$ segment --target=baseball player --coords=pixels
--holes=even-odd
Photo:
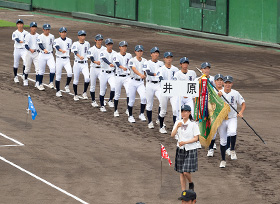
[[[22,58],[23,62],[23,74],[24,76],[25,64],[25,55],[26,51],[24,42],[25,38],[25,36],[29,33],[23,29],[24,23],[22,19],[18,19],[16,22],[17,30],[13,32],[12,36],[12,40],[14,40],[14,53],[13,51],[14,59],[13,69],[14,71],[14,81],[15,83],[19,83],[19,80],[17,74],[19,63],[20,58]]]
[[[223,83],[224,85],[223,80],[224,76],[220,74],[218,74],[214,76],[215,87],[217,88],[218,92],[214,89],[217,94],[221,97],[222,93],[221,91],[223,90]],[[207,155],[208,157],[212,157],[214,156],[215,142],[216,134],[218,133],[216,133],[213,138],[209,146],[209,149]]]
[[[106,109],[104,105],[104,97],[106,92],[107,86],[107,81],[109,84],[111,89],[109,101],[108,100],[109,107],[114,107],[113,99],[115,94],[115,77],[114,73],[115,67],[113,63],[113,59],[116,52],[112,49],[113,47],[113,39],[109,38],[105,40],[105,42],[106,50],[100,52],[101,69],[100,78],[100,107],[101,105],[100,111],[102,112],[106,112]]]
[[[36,31],[37,31],[37,23],[35,22],[31,22],[30,25],[30,33],[27,34],[25,38],[25,47],[27,51],[26,50],[25,61],[25,69],[24,74],[25,72],[25,78],[23,82],[24,87],[25,86],[28,86],[28,74],[30,73],[31,69],[32,61],[35,67],[36,77],[36,82],[35,86],[36,88],[39,84],[38,80],[39,68],[38,60],[39,54],[39,47],[37,43],[37,42],[39,35]]]
[[[141,104],[141,106],[139,118],[141,121],[146,121],[144,114],[146,103],[146,97],[144,81],[145,77],[144,72],[146,68],[145,64],[147,60],[146,59],[142,57],[144,49],[142,45],[138,45],[136,46],[135,47],[135,54],[136,56],[129,61],[129,66],[131,69],[131,78],[129,82],[129,101],[128,106],[129,114],[128,121],[131,123],[135,123],[135,120],[132,114],[133,106],[135,102],[135,98],[136,92],[137,91],[140,96]]]
[[[91,105],[94,107],[98,107],[98,105],[95,99],[95,90],[97,77],[100,81],[101,66],[100,57],[101,50],[102,51],[106,50],[106,47],[102,46],[103,38],[104,37],[100,34],[97,34],[95,37],[95,44],[94,46],[90,48],[89,52],[90,54],[89,56],[91,60],[90,67],[90,92],[92,100],[92,101]]]
[[[50,70],[50,81],[49,86],[50,88],[54,88],[53,79],[54,81],[55,71],[55,62],[53,54],[53,47],[54,39],[54,35],[50,34],[50,30],[51,28],[50,24],[44,24],[43,27],[43,33],[40,35],[39,36],[37,42],[41,51],[39,55],[38,61],[39,65],[39,85],[37,88],[42,91],[43,90],[45,90],[42,83],[44,74],[45,72],[46,65],[48,65]]]
[[[74,76],[73,86],[74,92],[74,101],[78,101],[79,99],[78,95],[77,94],[77,87],[78,85],[80,72],[82,72],[84,76],[84,91],[82,97],[82,98],[86,100],[88,99],[87,95],[87,91],[89,84],[89,71],[87,59],[88,59],[89,53],[90,45],[88,41],[85,41],[86,36],[86,32],[84,30],[80,30],[79,32],[78,30],[78,41],[74,42],[72,46],[71,50],[74,54],[75,58],[74,59],[74,64],[73,68]]]
[[[147,61],[146,64],[146,71],[145,71],[147,76],[146,81],[146,94],[147,102],[146,109],[148,121],[148,128],[153,129],[154,125],[152,121],[152,112],[153,106],[154,96],[156,96],[159,102],[159,113],[160,111],[160,94],[161,90],[160,85],[159,75],[161,67],[165,65],[163,62],[158,60],[160,52],[158,47],[154,47],[150,50],[151,56],[151,60]]]
[[[70,55],[72,43],[72,41],[70,38],[66,37],[67,35],[67,28],[63,27],[62,26],[59,30],[59,35],[62,37],[55,39],[54,43],[54,47],[56,50],[56,79],[55,83],[57,91],[56,94],[57,98],[62,96],[60,89],[60,83],[62,71],[63,66],[64,67],[67,73],[67,78],[65,87],[65,91],[69,93],[70,92],[69,85],[71,81],[72,77],[72,68],[70,62]]]
[[[211,64],[207,62],[205,62],[201,64],[201,69],[202,73],[206,75],[207,79],[208,77],[209,79],[213,86],[214,85],[215,87],[214,78],[214,77],[210,75],[210,72]],[[198,78],[197,79],[198,81]]]
[[[184,57],[180,59],[180,63],[181,69],[180,71],[176,72],[174,76],[176,80],[185,81],[194,81],[197,77],[196,72],[192,70],[188,70],[189,63],[189,59],[186,57]],[[189,97],[181,97],[181,105],[188,105],[191,107],[192,117],[194,113],[194,103],[193,98]]]
[[[239,92],[233,89],[232,90],[233,82],[233,77],[231,76],[225,76],[223,82],[224,80],[224,89],[222,90],[221,91],[223,95],[230,103],[236,110],[237,108],[237,104],[241,105],[241,109],[238,115],[231,107],[231,111],[228,114],[228,120],[224,120],[218,130],[220,137],[220,148],[221,152],[222,160],[220,164],[220,168],[224,168],[226,167],[226,163],[225,156],[227,146],[227,137],[230,137],[231,146],[230,147],[230,152],[231,158],[232,160],[236,160],[237,158],[235,150],[236,137],[237,133],[237,116],[242,117],[246,107],[244,98],[243,98]]]
[[[167,110],[167,104],[169,99],[172,107],[173,117],[173,121],[175,124],[178,114],[179,116],[179,110],[178,97],[176,96],[171,97],[167,96],[161,96],[161,100],[160,98],[161,104],[161,108],[159,116],[160,124],[160,128],[159,132],[163,134],[167,134],[167,132],[164,125],[164,118],[166,114]],[[160,79],[163,80],[176,80],[175,76],[174,78],[176,72],[180,70],[176,67],[172,65],[173,58],[173,54],[170,52],[165,52],[164,55],[164,65],[161,70],[160,75]]]
[[[129,53],[127,53],[127,49],[128,43],[125,41],[121,41],[119,44],[119,46],[120,52],[116,54],[114,58],[113,57],[113,61],[116,67],[115,76],[115,92],[114,105],[115,109],[114,113],[114,117],[119,117],[118,106],[118,101],[120,97],[121,91],[122,86],[124,86],[126,92],[127,100],[127,107],[128,105],[129,99],[129,95],[128,93],[130,77],[130,72],[128,64],[129,61],[132,57],[133,56]]]

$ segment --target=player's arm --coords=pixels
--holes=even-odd
[[[135,74],[136,74],[142,78],[143,80],[146,76],[140,73],[136,68],[137,67],[132,66],[131,68]]]
[[[238,116],[242,118],[243,118],[243,112],[245,111],[246,107],[245,102],[243,102],[241,106],[241,111],[240,109]]]
[[[114,67],[114,65],[108,61],[108,59],[104,56],[102,56],[101,59],[107,64],[111,67]]]

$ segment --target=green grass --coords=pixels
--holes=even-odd
[[[0,27],[16,27],[16,23],[15,22],[11,22],[3,20],[0,20]],[[24,25],[24,27],[30,27],[28,25]]]

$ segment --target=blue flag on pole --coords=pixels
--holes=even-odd
[[[32,118],[34,121],[37,115],[37,112],[34,106],[30,96],[28,96],[28,108],[31,112]]]

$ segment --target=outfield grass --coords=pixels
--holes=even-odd
[[[11,22],[3,20],[0,20],[0,27],[16,27],[16,23],[15,22]],[[24,25],[24,27],[30,27],[28,25]]]

